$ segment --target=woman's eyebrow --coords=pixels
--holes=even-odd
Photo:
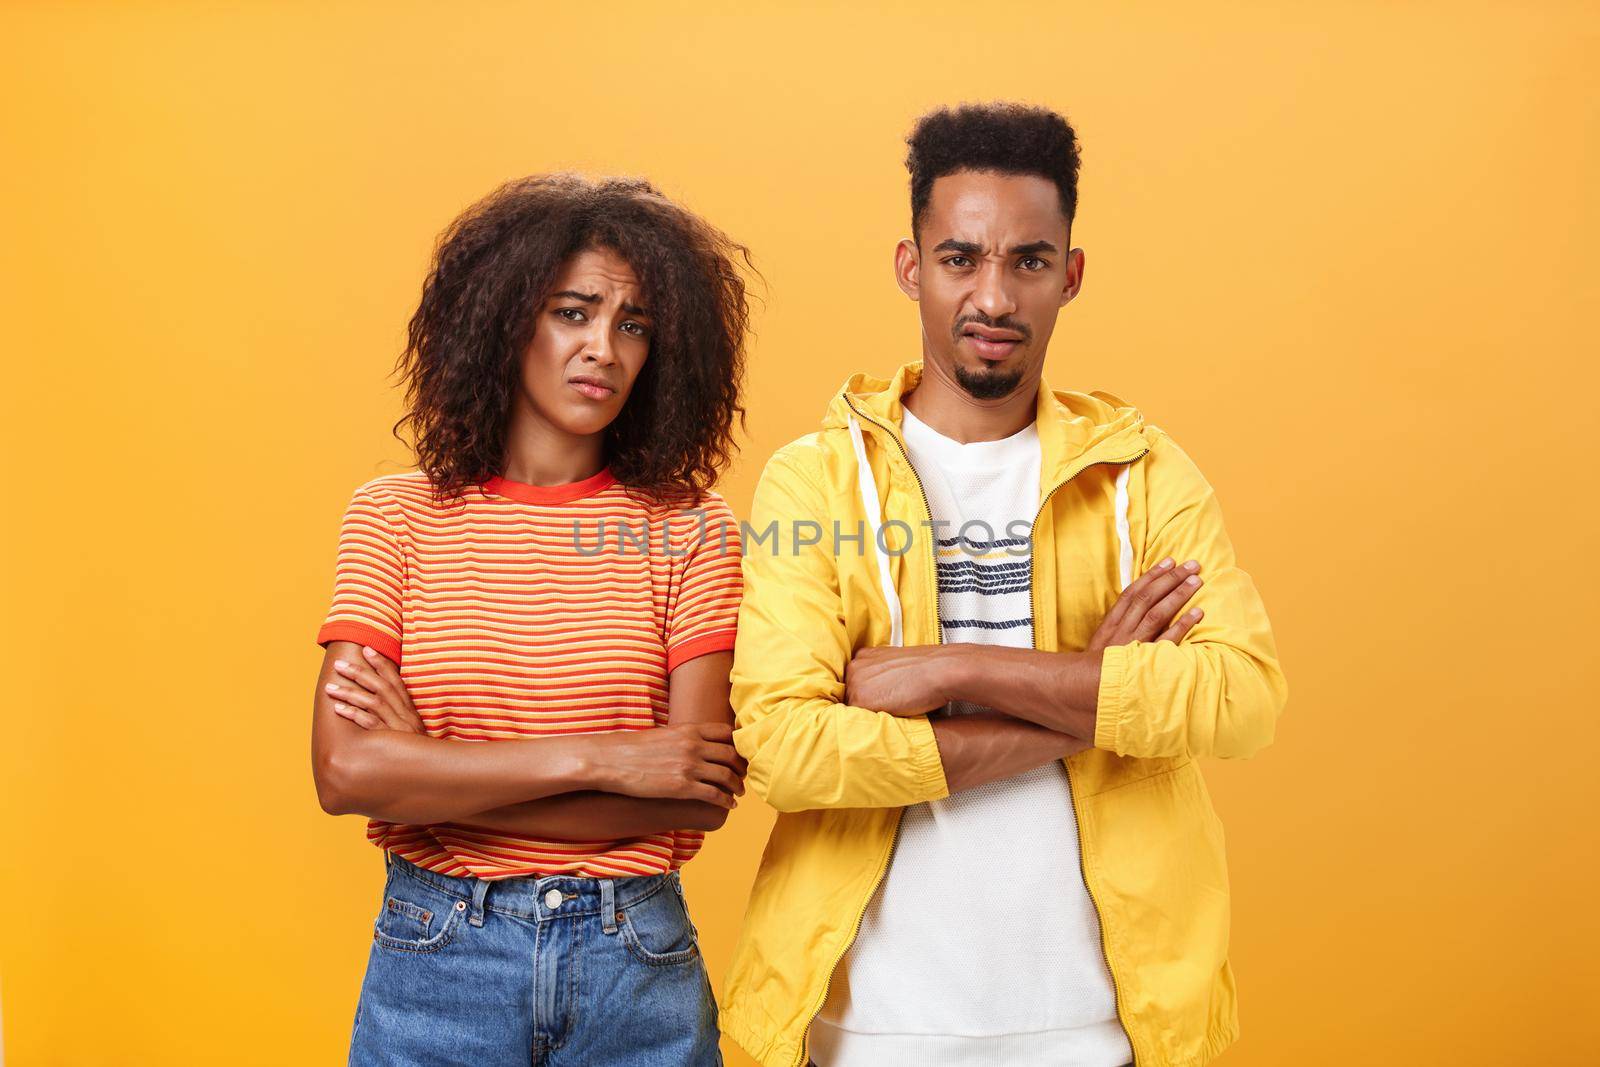
[[[554,292],[550,294],[550,299],[569,298],[588,304],[600,303],[601,298],[599,294],[581,292],[569,289]],[[623,311],[629,314],[648,317],[651,313],[645,308],[625,301],[620,307]]]

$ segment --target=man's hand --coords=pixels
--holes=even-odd
[[[853,706],[866,708],[904,717],[918,716],[944,705],[951,699],[947,691],[947,667],[953,646],[932,646],[864,648],[856,652],[845,671],[845,702]]]
[[[1086,652],[1099,652],[1108,647],[1123,645],[1136,641],[1170,641],[1177,644],[1204,614],[1197,608],[1179,615],[1181,609],[1201,586],[1198,561],[1192,560],[1178,567],[1171,558],[1167,558],[1133,582],[1123,591],[1090,640]]]
[[[372,648],[365,646],[362,650],[367,665],[343,660],[334,661],[334,669],[345,681],[341,683],[328,682],[327,690],[335,702],[334,709],[337,714],[369,730],[383,728],[421,734],[426,731],[402,680],[397,666]]]

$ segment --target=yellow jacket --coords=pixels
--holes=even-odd
[[[1035,521],[1032,589],[1036,648],[1081,651],[1125,585],[1164,557],[1199,560],[1205,583],[1192,602],[1206,613],[1182,641],[1110,647],[1103,656],[1094,747],[1065,760],[1080,831],[1082,872],[1098,912],[1119,1015],[1140,1067],[1207,1063],[1238,1036],[1234,983],[1228,960],[1229,892],[1222,831],[1194,757],[1249,757],[1270,742],[1287,693],[1266,614],[1251,578],[1237,566],[1214,493],[1189,457],[1167,435],[1109,394],[1055,393],[1041,385],[1036,416],[1042,451],[1041,506]],[[903,718],[843,703],[845,667],[856,649],[891,644],[935,644],[941,640],[926,500],[900,438],[901,397],[918,383],[922,364],[910,363],[888,381],[857,374],[835,396],[821,430],[780,449],[769,461],[754,496],[732,680],[738,750],[749,760],[748,786],[780,813],[762,859],[722,999],[721,1027],[766,1067],[797,1067],[806,1061],[808,1030],[891,857],[903,807],[949,795],[929,719]],[[881,523],[887,552],[877,551],[871,531]]]

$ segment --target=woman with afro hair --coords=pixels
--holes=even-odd
[[[351,1042],[351,1064],[718,1064],[716,1009],[678,873],[742,795],[745,764],[732,746],[729,673],[741,584],[738,527],[711,485],[730,459],[745,353],[747,251],[643,181],[555,175],[512,181],[468,210],[442,234],[400,365],[419,470],[377,478],[356,490],[341,527],[333,602],[317,638],[326,650],[316,689],[312,738],[314,778],[325,811],[367,815],[367,838],[384,852],[386,875]]]

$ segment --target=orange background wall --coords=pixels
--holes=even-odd
[[[924,3],[779,14],[727,3],[688,18],[648,5],[483,6],[444,13],[426,5],[9,5],[0,16],[0,319],[4,324],[0,433],[8,487],[0,550],[4,581],[0,991],[9,1064],[341,1063],[382,872],[355,819],[320,814],[308,774],[308,709],[340,513],[354,485],[408,461],[388,432],[399,402],[387,381],[436,231],[503,178],[557,168],[642,173],[752,246],[769,283],[749,378],[750,437],[724,492],[742,513],[765,456],[812,426],[845,374],[916,356],[916,315],[891,282],[891,248],[908,227],[901,138],[922,109],[957,99],[1021,97],[1066,110],[1085,144],[1078,243],[1087,250],[1086,289],[1059,326],[1047,373],[1057,385],[1119,392],[1184,443],[1217,487],[1243,561],[1265,591],[1294,693],[1275,747],[1256,760],[1206,770],[1229,834],[1244,1037],[1230,1065],[1576,1062],[1592,1049],[1586,1011],[1596,998],[1595,717],[1595,397],[1600,17],[1578,4],[1034,5]],[[714,978],[720,981],[771,814],[751,797],[686,874]]]

